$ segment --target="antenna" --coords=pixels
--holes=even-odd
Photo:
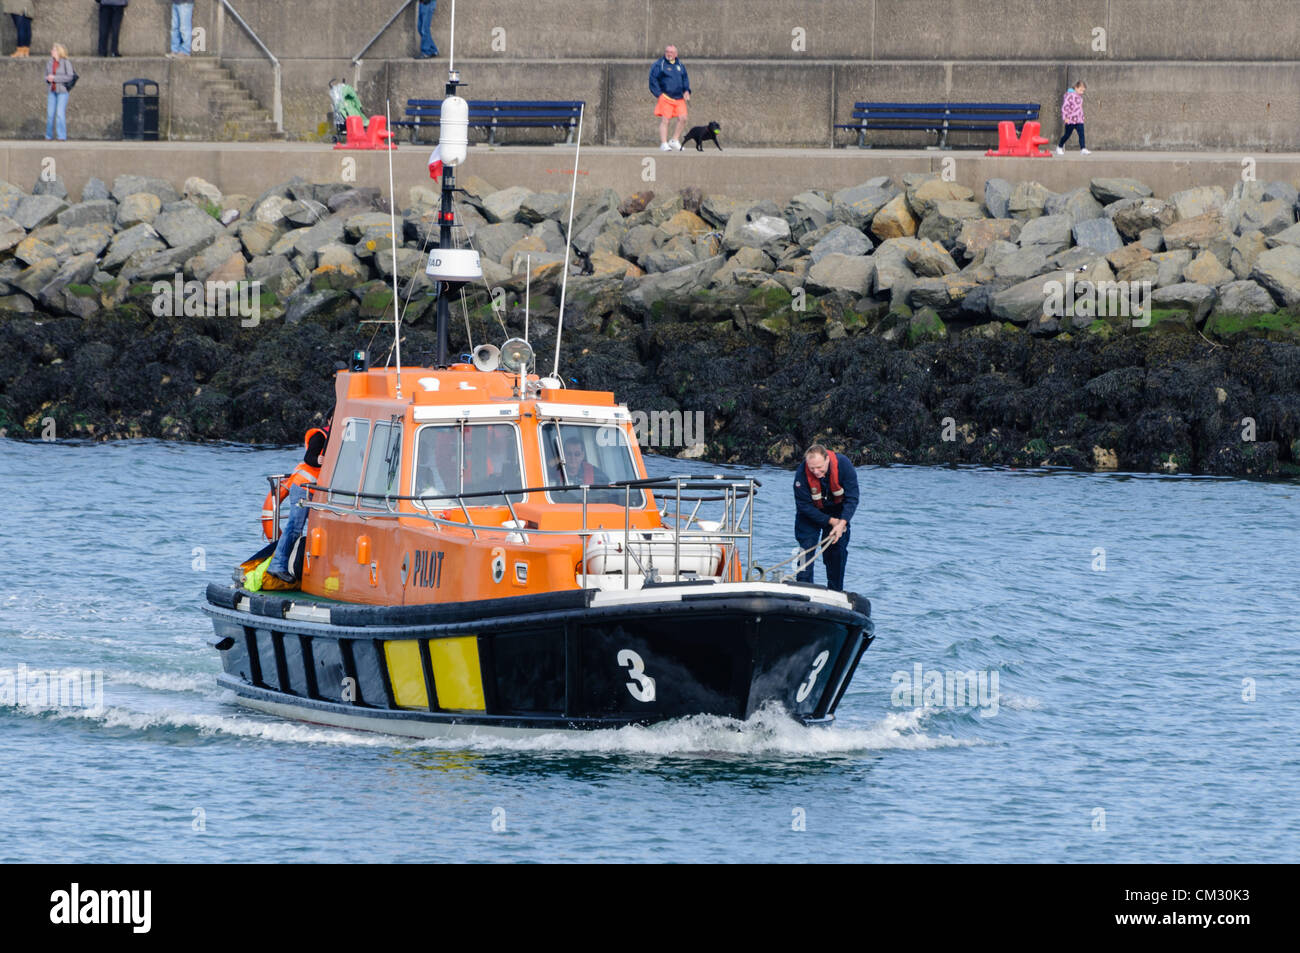
[[[395,351],[397,373],[396,378],[396,397],[401,400],[400,313],[399,309],[398,278],[399,267],[397,251],[395,217],[395,190],[393,174],[392,143],[391,134],[387,143],[388,171],[390,186],[390,230],[392,242],[393,264],[393,292]],[[391,130],[391,101],[386,99],[386,126]]]
[[[568,225],[560,304],[559,315],[557,326],[554,364],[552,376],[558,376],[558,365],[559,361],[565,298],[566,293],[570,252],[573,240],[572,227],[581,140],[585,104],[580,109],[578,129],[575,151],[575,158]]]
[[[526,280],[525,303],[525,329],[524,340],[528,341],[529,335],[529,317],[530,299],[531,255],[526,253]]]
[[[454,72],[455,14],[455,0],[452,0],[451,7],[450,32],[449,62],[448,67],[450,73]]]

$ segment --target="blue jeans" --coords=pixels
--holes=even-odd
[[[824,551],[823,558],[828,578],[827,588],[842,592],[851,529],[847,527],[839,540]],[[813,524],[800,521],[796,521],[796,539],[800,548],[806,550],[817,545],[830,531],[830,526],[820,528]],[[797,573],[797,581],[810,583],[814,582],[814,562],[810,560],[808,566]]]
[[[421,55],[426,58],[438,55],[438,49],[431,35],[431,26],[433,14],[436,10],[436,0],[428,2],[421,0],[417,4],[417,31],[420,37],[420,47]]]
[[[170,52],[190,54],[192,33],[193,2],[185,3],[172,3],[171,12]]]
[[[284,527],[268,570],[273,572],[287,574],[289,570],[288,561],[292,549],[298,538],[302,535],[308,512],[307,507],[297,505],[306,498],[306,491],[303,485],[297,484],[290,488],[288,499],[290,515],[286,526]]]
[[[67,139],[66,117],[68,93],[49,91],[47,95],[47,121],[45,139],[49,140],[55,137],[57,131],[57,139],[62,141]]]

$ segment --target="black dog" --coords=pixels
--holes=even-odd
[[[720,126],[716,121],[711,121],[705,126],[692,127],[682,140],[682,147],[683,151],[687,144],[694,139],[697,151],[703,151],[703,141],[712,140],[720,152],[721,147],[716,134],[720,131]]]

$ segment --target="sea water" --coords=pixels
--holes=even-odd
[[[1294,861],[1300,853],[1300,485],[1294,482],[911,467],[860,470],[862,502],[853,522],[847,586],[871,598],[877,631],[830,728],[806,729],[769,710],[743,723],[701,716],[643,728],[503,741],[431,742],[312,726],[245,711],[214,683],[220,667],[200,605],[207,582],[228,582],[232,566],[257,548],[265,474],[292,468],[295,451],[137,442],[99,444],[0,441],[0,830],[0,861],[1066,861]],[[763,481],[756,508],[756,561],[773,566],[794,546],[790,471],[732,469]],[[652,475],[714,473],[726,467],[650,457]],[[4,696],[20,669],[34,697]]]

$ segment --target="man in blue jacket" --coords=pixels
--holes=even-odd
[[[680,140],[687,123],[687,106],[691,93],[689,77],[685,68],[678,59],[676,46],[670,45],[665,48],[665,55],[654,63],[649,73],[649,87],[651,94],[656,97],[655,116],[660,117],[661,151],[681,150]],[[669,120],[675,117],[677,121],[675,137],[668,141]]]
[[[828,451],[823,445],[815,444],[806,451],[803,463],[795,473],[794,492],[796,508],[795,534],[800,549],[808,550],[828,536],[832,541],[823,553],[830,590],[842,591],[850,536],[849,525],[859,503],[859,487],[855,469],[846,456]],[[806,566],[799,571],[797,578],[800,582],[813,582],[815,560],[809,559]]]

